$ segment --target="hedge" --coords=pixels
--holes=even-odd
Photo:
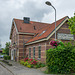
[[[47,57],[47,61],[46,61],[48,69],[48,72],[53,73],[58,73],[56,74],[61,73],[62,74],[66,73],[70,73],[75,72],[75,46],[70,43],[66,43],[68,44],[65,44],[65,46],[57,46],[57,48],[51,49],[50,47],[49,51],[48,49],[46,53]]]
[[[4,56],[5,61],[6,60],[10,60],[11,58],[11,57],[7,55],[8,56]]]

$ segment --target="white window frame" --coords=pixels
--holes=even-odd
[[[35,59],[35,47],[33,47],[33,59]]]
[[[31,58],[31,48],[29,48],[29,58]]]
[[[38,50],[38,59],[41,59],[41,46],[40,46],[39,45]],[[39,47],[40,47],[40,49],[39,51]],[[40,52],[40,53],[39,54],[39,52]]]

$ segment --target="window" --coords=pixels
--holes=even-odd
[[[41,46],[39,46],[38,49],[38,58],[41,58]]]
[[[29,58],[31,58],[31,48],[29,48]]]
[[[46,32],[46,30],[45,30],[38,36],[40,36]]]
[[[34,36],[35,38],[38,34],[38,33]]]
[[[33,49],[33,58],[35,58],[35,46]]]

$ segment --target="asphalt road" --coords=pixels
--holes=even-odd
[[[13,75],[13,74],[1,65],[0,66],[0,75]]]

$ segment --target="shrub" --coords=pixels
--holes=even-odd
[[[38,64],[34,67],[38,68],[42,67]]]
[[[37,63],[37,61],[35,60],[30,64],[36,65]]]
[[[29,68],[33,67],[29,64],[26,66]]]
[[[45,63],[44,65],[42,62],[41,67],[45,67]]]
[[[20,60],[20,64],[24,65],[24,61],[22,60]]]
[[[45,65],[41,63],[37,62],[37,60],[33,59],[25,58],[21,60],[20,59],[20,64],[21,64],[28,67],[29,68],[34,68],[32,67],[37,68],[44,67]]]
[[[4,60],[7,60],[7,56],[4,56]]]
[[[70,44],[72,43],[68,43],[63,46],[59,45],[61,46],[57,46],[57,48],[47,50],[47,55],[46,53],[47,57],[47,61],[45,62],[47,62],[48,72],[52,73],[50,72],[55,73],[68,73],[75,72],[75,46],[73,45]]]
[[[4,60],[10,60],[11,58],[11,57],[7,55],[8,56],[4,56]]]
[[[30,64],[31,65],[31,69],[32,68],[35,66]]]
[[[33,61],[33,59],[29,59],[28,62],[28,63],[32,63]]]
[[[36,66],[39,68],[40,67],[45,67],[46,65],[42,63],[38,62]]]
[[[30,61],[33,61],[33,59],[30,59]]]
[[[12,58],[9,56],[7,56],[7,59],[10,60]]]
[[[24,66],[28,65],[28,61],[26,61],[25,63],[24,61]]]
[[[24,58],[24,61],[28,61],[29,58],[27,57],[28,58]]]

